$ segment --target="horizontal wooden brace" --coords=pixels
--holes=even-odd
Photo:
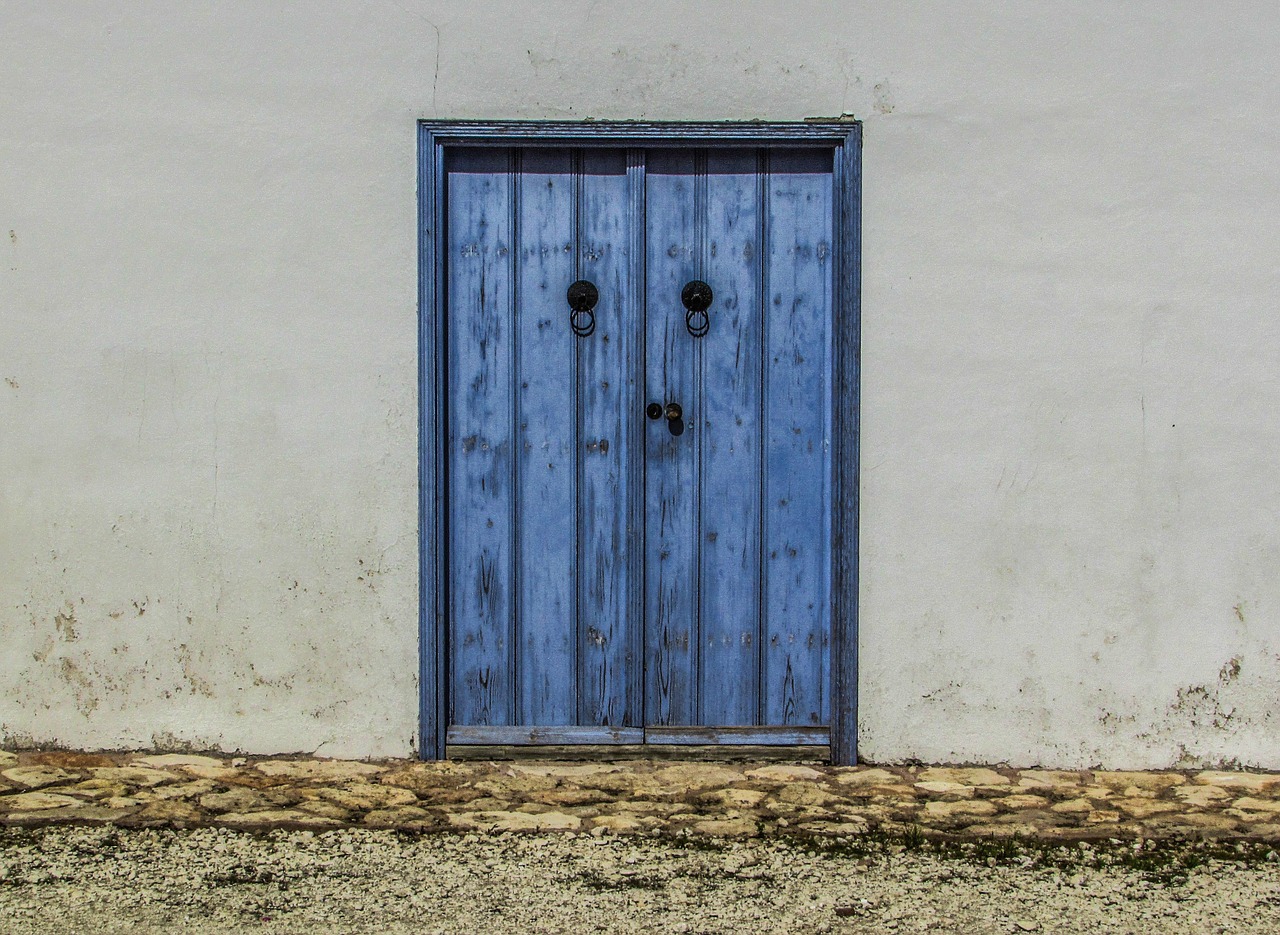
[[[830,741],[830,729],[825,727],[795,727],[791,726],[769,727],[651,727],[645,729],[645,742],[651,744],[692,745],[827,745]]]
[[[450,745],[444,749],[447,759],[470,760],[615,761],[626,760],[673,760],[681,762],[812,763],[829,763],[832,759],[830,746],[806,745],[676,745],[654,744],[571,744],[549,745]]]
[[[636,744],[688,746],[700,745],[819,746],[830,744],[830,730],[825,727],[771,727],[741,726],[620,728],[564,726],[451,726],[447,734],[447,744],[457,746],[478,745],[517,746],[535,746],[589,744],[603,745]]]
[[[515,746],[538,745],[602,744],[638,744],[644,742],[644,731],[638,728],[581,727],[576,726],[451,726],[447,732],[446,743],[450,745],[506,745]]]

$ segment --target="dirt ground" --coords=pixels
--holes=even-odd
[[[837,844],[782,838],[748,841],[595,836],[584,834],[421,834],[362,830],[245,832],[208,828],[189,831],[58,826],[0,831],[0,931],[7,933],[334,933],[612,932],[982,933],[1280,933],[1280,860],[1266,845],[1142,843],[1050,845],[1002,841],[947,845],[916,838],[869,837]]]

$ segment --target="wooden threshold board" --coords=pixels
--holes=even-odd
[[[668,745],[822,746],[830,744],[830,729],[825,727],[779,726],[718,726],[591,727],[571,726],[551,727],[524,725],[491,725],[487,726],[450,726],[446,736],[446,745],[561,745],[584,744],[619,745],[633,744]]]
[[[800,745],[658,744],[569,744],[517,745],[446,744],[445,759],[464,760],[546,760],[569,761],[662,760],[708,762],[783,762],[830,763],[830,745],[806,744]]]

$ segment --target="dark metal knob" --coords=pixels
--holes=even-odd
[[[682,418],[682,408],[679,403],[672,402],[667,404],[664,415],[667,419],[674,421]]]
[[[685,318],[687,329],[691,336],[699,338],[707,334],[709,330],[709,316],[707,311],[713,300],[713,292],[708,284],[699,280],[693,280],[686,284],[681,295],[682,302],[687,310]]]
[[[713,295],[711,287],[705,282],[698,280],[693,280],[686,284],[681,295],[682,302],[686,309],[692,312],[704,312],[712,305]]]
[[[663,415],[663,408],[661,404],[657,402],[652,402],[647,406],[646,413],[649,419],[654,420],[660,419]]]
[[[595,314],[593,310],[599,299],[598,289],[588,280],[579,280],[570,285],[567,291],[567,299],[570,309],[570,323],[572,331],[579,337],[588,337],[594,332],[596,325]]]
[[[570,285],[567,292],[567,300],[571,309],[576,312],[590,311],[598,302],[599,296],[597,288],[588,280],[579,280]]]

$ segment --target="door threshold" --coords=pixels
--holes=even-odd
[[[445,750],[446,760],[540,760],[575,761],[660,760],[707,762],[774,762],[830,764],[831,760],[830,746],[823,744],[784,745],[673,744],[650,743],[646,744],[447,744]]]
[[[585,744],[610,745],[657,745],[826,746],[830,744],[830,730],[826,727],[792,726],[682,726],[618,727],[500,725],[450,726],[446,736],[446,746],[475,745],[499,746],[512,745],[532,745],[539,746]]]

